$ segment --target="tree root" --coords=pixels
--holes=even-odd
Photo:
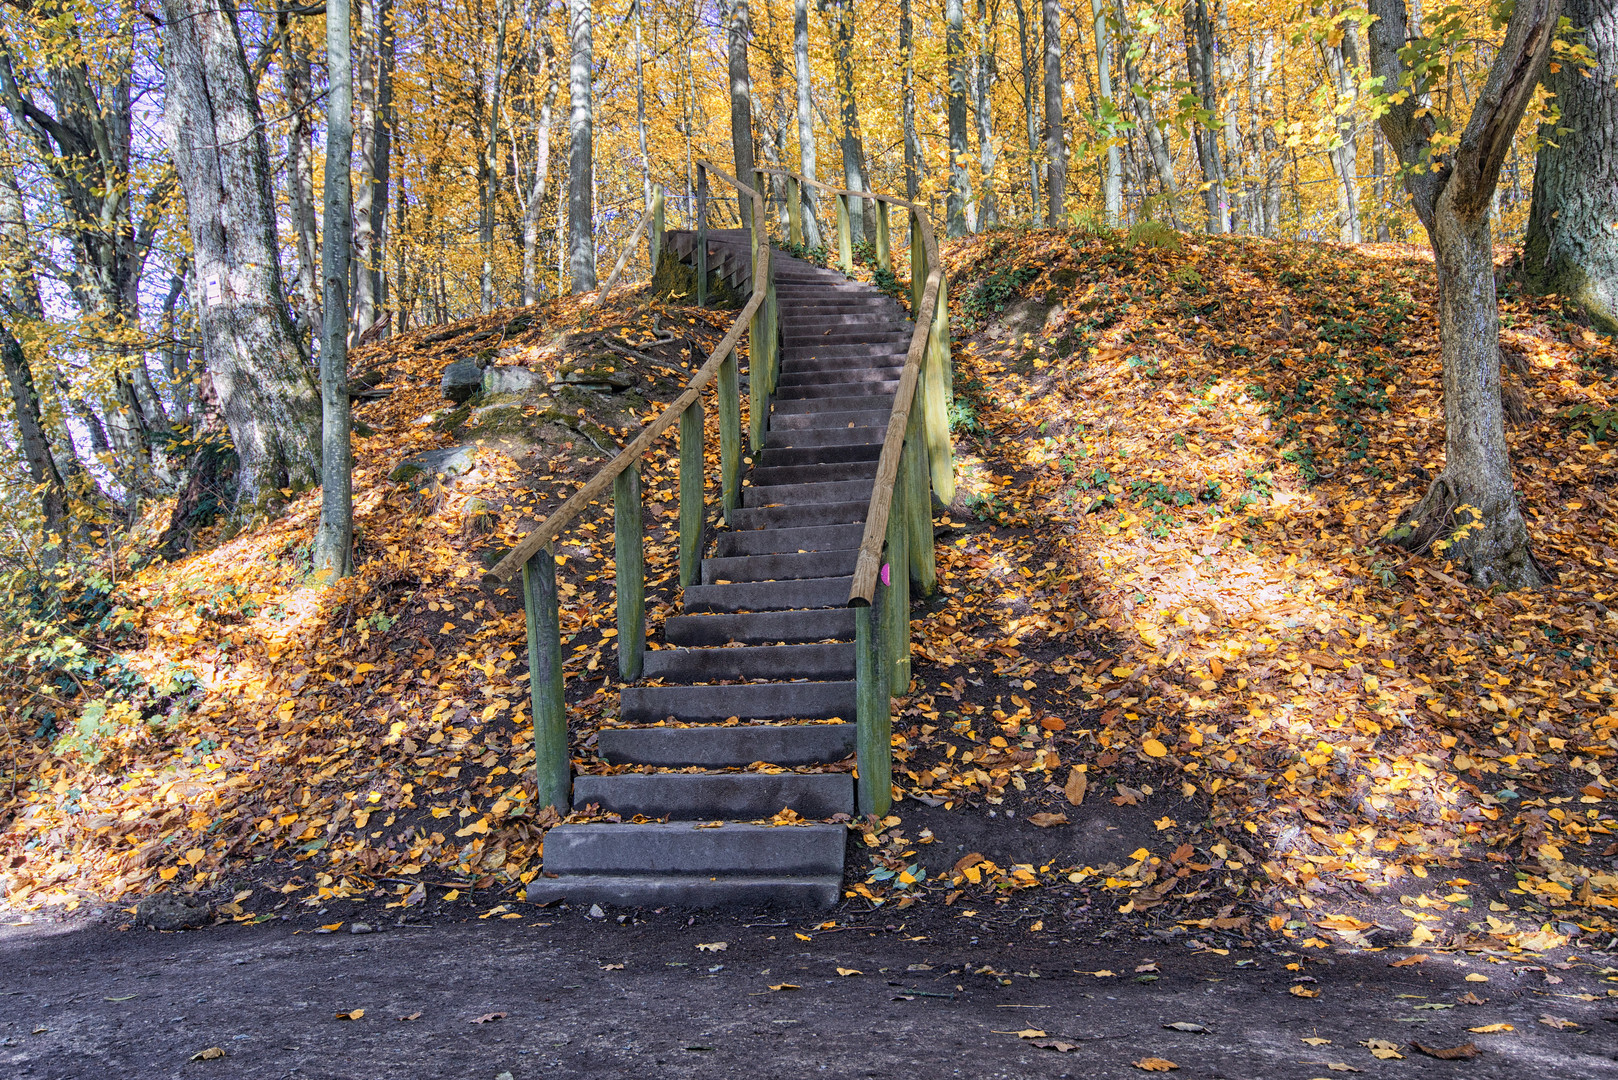
[[[1484,588],[1539,588],[1552,579],[1530,549],[1525,525],[1513,506],[1509,522],[1492,522],[1481,519],[1476,509],[1465,502],[1453,478],[1443,473],[1433,480],[1421,501],[1403,513],[1387,539],[1407,551],[1449,558],[1469,572],[1474,584]],[[1497,536],[1503,530],[1509,535]]]

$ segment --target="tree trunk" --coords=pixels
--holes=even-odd
[[[1042,209],[1039,161],[1040,155],[1038,99],[1035,88],[1038,81],[1037,71],[1039,48],[1037,32],[1031,34],[1024,0],[1013,0],[1017,17],[1026,121],[1028,177],[1029,181],[1031,223],[1036,227],[1041,223]]]
[[[863,162],[864,154],[856,95],[852,55],[854,34],[853,0],[830,0],[829,7],[832,14],[835,39],[836,80],[842,130],[840,145],[845,189],[857,191],[866,190]],[[864,200],[851,197],[849,210],[851,242],[858,243],[865,239]]]
[[[654,198],[649,158],[644,64],[643,19],[644,0],[635,0],[634,51],[636,82],[636,105],[637,137],[641,163],[643,194],[643,213],[651,211]],[[649,271],[654,274],[657,267],[652,266]]]
[[[239,459],[239,499],[249,508],[259,507],[280,488],[312,486],[318,479],[321,421],[320,400],[287,308],[279,267],[267,142],[233,6],[202,0],[164,0],[164,56],[168,137],[186,203],[198,285],[196,307],[208,371]]]
[[[800,156],[799,172],[805,177],[818,180],[816,145],[813,129],[813,110],[811,94],[811,76],[808,51],[808,0],[795,0],[794,13],[794,47],[796,90],[796,107]],[[811,249],[821,247],[822,241],[817,216],[818,197],[813,189],[802,189],[805,210],[803,223],[805,244]]]
[[[945,0],[947,83],[947,115],[950,183],[946,198],[946,236],[960,237],[972,230],[968,217],[971,194],[967,118],[968,93],[964,33],[964,0]]]
[[[1193,135],[1204,180],[1203,190],[1207,219],[1207,231],[1211,234],[1223,234],[1229,231],[1227,212],[1228,202],[1218,141],[1218,104],[1214,81],[1213,35],[1205,0],[1188,0],[1183,9],[1188,73],[1192,88],[1199,97],[1206,119],[1199,119]]]
[[[1171,223],[1178,229],[1177,206],[1178,193],[1173,164],[1162,129],[1158,125],[1150,95],[1137,64],[1126,46],[1122,51],[1125,75],[1130,87],[1133,111],[1149,152]],[[1120,27],[1126,26],[1124,0],[1115,0],[1115,11]]]
[[[1561,112],[1558,131],[1546,133],[1536,163],[1528,228],[1522,265],[1527,283],[1538,292],[1564,295],[1579,304],[1595,324],[1609,333],[1618,333],[1618,181],[1618,4],[1611,0],[1567,0],[1567,13],[1597,62],[1594,70],[1585,71],[1565,61],[1544,80]]]
[[[378,0],[358,0],[359,23],[356,29],[353,67],[357,113],[356,130],[359,162],[357,182],[353,191],[353,242],[350,280],[353,286],[351,327],[355,340],[376,320],[377,302],[373,270],[378,258],[372,216],[379,121],[378,98],[378,79],[381,37]]]
[[[352,574],[352,450],[350,436],[350,407],[346,374],[350,307],[347,293],[353,222],[350,164],[353,147],[353,85],[350,50],[350,0],[326,0],[328,78],[323,267],[325,334],[320,360],[323,426],[322,433],[322,505],[314,546],[313,566],[329,582]]]
[[[1362,241],[1357,163],[1356,86],[1355,69],[1358,64],[1358,51],[1355,46],[1351,24],[1345,23],[1341,28],[1343,35],[1341,43],[1335,47],[1323,41],[1319,47],[1331,82],[1336,107],[1335,144],[1329,148],[1328,156],[1337,178],[1337,218],[1340,242],[1357,243]]]
[[[49,567],[58,561],[61,540],[68,525],[66,488],[53,456],[43,423],[39,399],[28,361],[21,344],[5,321],[0,320],[0,365],[4,371],[13,407],[13,417],[22,454],[28,468],[30,479],[39,493],[43,544],[43,562]]]
[[[752,186],[755,181],[751,97],[751,83],[748,59],[750,24],[748,0],[730,0],[730,9],[727,21],[727,44],[730,97],[730,122],[736,177],[744,185]],[[738,212],[743,229],[752,229],[752,206],[749,200],[738,193]]]
[[[501,0],[497,8],[492,82],[490,87],[487,135],[483,158],[483,173],[485,186],[479,236],[482,259],[480,278],[480,310],[487,315],[496,305],[494,274],[494,227],[497,210],[498,184],[500,174],[498,137],[501,119],[501,99],[505,74],[505,50],[510,12],[510,0]]]
[[[1437,274],[1446,435],[1446,466],[1420,503],[1405,514],[1394,537],[1416,551],[1433,547],[1465,566],[1478,587],[1530,588],[1545,583],[1545,575],[1531,554],[1526,527],[1517,504],[1504,426],[1500,386],[1499,324],[1489,214],[1490,201],[1518,126],[1548,62],[1561,0],[1518,0],[1484,86],[1443,168],[1414,170],[1428,161],[1439,125],[1422,100],[1429,87],[1406,68],[1407,15],[1404,0],[1369,0],[1371,73],[1387,91],[1409,90],[1399,101],[1389,102],[1380,120],[1385,136],[1409,171],[1405,183],[1433,247]]]
[[[570,136],[567,208],[568,234],[568,265],[572,293],[591,292],[596,288],[596,262],[593,238],[593,145],[592,80],[593,58],[592,35],[592,0],[569,0],[571,51],[569,132]]]
[[[985,0],[978,0],[978,43],[974,97],[979,145],[980,190],[977,200],[977,232],[993,228],[998,224],[998,207],[993,181],[1000,145],[993,128],[993,87],[998,74],[995,46],[997,40],[993,32],[999,9],[990,11]]]
[[[922,154],[916,129],[915,106],[915,54],[910,0],[900,0],[899,43],[904,62],[901,90],[901,119],[904,140],[906,199],[911,202],[917,200],[923,168]]]
[[[539,274],[538,243],[541,230],[541,217],[546,205],[546,194],[550,170],[550,144],[554,105],[558,84],[554,54],[548,36],[540,35],[540,45],[544,54],[542,62],[545,75],[545,90],[538,113],[535,135],[535,158],[533,182],[523,212],[523,301],[525,305],[536,303],[539,296]]]
[[[1110,140],[1114,137],[1117,112],[1113,98],[1111,71],[1111,43],[1104,0],[1091,0],[1097,61],[1097,80],[1104,131],[1109,139],[1103,167],[1103,211],[1108,224],[1116,228],[1122,221],[1122,167],[1119,146]]]
[[[1061,9],[1059,0],[1043,0],[1044,81],[1046,136],[1048,216],[1053,227],[1065,224],[1066,169],[1065,128],[1062,95]]]
[[[287,59],[283,73],[290,116],[288,135],[287,183],[296,255],[293,306],[298,310],[300,328],[311,348],[321,338],[322,306],[318,283],[318,235],[314,205],[310,118],[312,74],[310,61],[302,35],[293,27],[287,38]]]

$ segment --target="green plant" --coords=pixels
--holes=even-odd
[[[1139,222],[1129,229],[1128,241],[1133,246],[1150,248],[1154,250],[1173,253],[1179,251],[1182,245],[1180,233],[1159,221],[1147,219]]]
[[[1588,442],[1592,445],[1601,440],[1618,439],[1618,408],[1605,408],[1587,403],[1580,403],[1563,411],[1558,417],[1572,430],[1584,433]]]

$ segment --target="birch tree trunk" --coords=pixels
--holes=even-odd
[[[968,93],[964,33],[964,0],[945,0],[948,140],[950,183],[946,198],[946,236],[953,237],[965,236],[973,227],[968,217],[971,197],[967,118]]]
[[[592,78],[593,58],[592,35],[592,0],[569,0],[571,55],[570,71],[569,166],[567,205],[568,237],[567,254],[572,293],[593,292],[596,287],[596,262],[593,238],[593,145]]]
[[[1618,333],[1618,4],[1612,0],[1567,0],[1567,13],[1597,62],[1594,70],[1585,72],[1566,62],[1544,79],[1561,111],[1559,127],[1564,130],[1545,141],[1538,152],[1523,263],[1524,274],[1532,289],[1569,297],[1579,304],[1595,324],[1609,333]]]
[[[900,0],[899,43],[904,63],[901,88],[901,119],[904,141],[906,197],[909,201],[917,200],[923,168],[923,159],[916,128],[915,111],[915,52],[911,8],[911,0]]]
[[[1229,231],[1227,212],[1228,202],[1218,141],[1218,103],[1214,82],[1212,29],[1205,0],[1188,0],[1183,9],[1188,73],[1192,87],[1199,96],[1204,116],[1199,118],[1193,137],[1196,141],[1199,161],[1204,179],[1203,192],[1207,218],[1207,231],[1211,234],[1223,234]]]
[[[1408,91],[1398,102],[1389,101],[1379,123],[1407,171],[1405,185],[1434,250],[1437,275],[1446,436],[1446,467],[1417,505],[1405,513],[1394,536],[1403,546],[1422,551],[1442,543],[1445,556],[1465,566],[1478,587],[1533,588],[1546,580],[1530,550],[1528,534],[1516,500],[1500,393],[1499,325],[1489,208],[1501,169],[1523,115],[1548,64],[1561,6],[1560,0],[1517,0],[1485,83],[1456,143],[1436,169],[1429,165],[1438,124],[1422,102],[1429,87],[1408,69],[1403,53],[1409,34],[1405,0],[1369,0],[1371,74],[1380,78],[1383,92]]]
[[[1175,228],[1179,228],[1177,213],[1178,192],[1172,159],[1162,130],[1158,124],[1150,94],[1141,73],[1126,44],[1122,51],[1125,76],[1130,88],[1130,97],[1138,128],[1146,143],[1170,219]],[[1126,26],[1124,0],[1115,0],[1115,11],[1120,27]]]
[[[288,310],[279,265],[267,141],[233,6],[213,0],[163,0],[167,135],[186,203],[198,285],[196,307],[208,372],[239,459],[239,505],[257,509],[281,488],[312,486],[318,479],[321,426],[320,399]]]
[[[750,24],[748,0],[731,0],[727,29],[728,72],[730,95],[730,122],[736,177],[743,184],[750,186],[755,182],[751,97],[751,83],[748,59]],[[738,212],[743,229],[753,228],[751,201],[738,193]]]
[[[505,56],[508,24],[510,20],[511,0],[500,0],[497,10],[492,80],[489,96],[489,111],[486,141],[483,158],[485,186],[479,236],[482,258],[480,280],[480,310],[487,315],[496,305],[494,274],[494,230],[498,196],[498,182],[500,176],[498,138],[501,119],[501,99],[505,76]]]
[[[545,90],[538,112],[535,133],[535,160],[532,185],[523,209],[523,301],[525,305],[537,303],[539,295],[539,272],[538,243],[542,228],[541,219],[545,209],[550,169],[550,144],[554,105],[558,86],[554,53],[548,36],[541,34],[539,40],[543,55],[542,63],[545,80]]]
[[[288,203],[291,209],[296,256],[293,304],[299,309],[300,325],[311,348],[321,339],[322,307],[318,284],[318,234],[314,207],[312,138],[309,111],[311,107],[311,64],[303,37],[294,27],[287,36],[287,59],[283,74],[290,113],[287,170]]]
[[[1337,218],[1340,242],[1358,243],[1362,241],[1357,163],[1356,83],[1353,70],[1358,64],[1358,51],[1355,45],[1351,25],[1344,25],[1342,42],[1336,47],[1322,41],[1320,48],[1332,86],[1336,107],[1335,144],[1329,148],[1328,155],[1337,178]]]
[[[816,145],[813,129],[813,110],[808,49],[808,0],[795,0],[794,13],[794,48],[796,87],[796,108],[800,154],[799,172],[806,177],[818,180]],[[806,245],[811,249],[821,247],[822,241],[817,215],[818,197],[812,188],[802,190],[805,211],[803,225]]]
[[[378,132],[378,77],[380,50],[378,0],[358,0],[359,20],[355,35],[353,67],[357,110],[358,176],[353,192],[353,244],[350,280],[353,286],[351,328],[355,338],[364,333],[376,319],[377,301],[372,269],[377,257],[372,215]]]
[[[1091,0],[1097,63],[1097,82],[1104,129],[1110,140],[1114,133],[1117,113],[1113,97],[1111,70],[1111,43],[1104,0]],[[1116,227],[1122,222],[1122,166],[1119,146],[1109,141],[1105,154],[1103,173],[1103,204],[1105,219],[1109,225]]]
[[[1059,226],[1065,222],[1066,172],[1065,128],[1062,86],[1061,8],[1059,0],[1043,0],[1044,81],[1046,135],[1048,214],[1051,225]]]
[[[979,145],[980,192],[975,201],[977,206],[976,230],[980,232],[995,227],[998,221],[998,209],[993,180],[1001,143],[994,133],[992,108],[994,83],[998,75],[994,28],[997,21],[998,9],[990,11],[986,0],[978,0],[978,45],[974,86],[974,99]]]
[[[1038,97],[1035,89],[1039,79],[1037,73],[1040,51],[1037,30],[1031,33],[1028,16],[1023,0],[1013,0],[1017,18],[1026,122],[1028,178],[1029,182],[1031,223],[1036,227],[1040,225],[1043,211],[1039,167],[1040,153]]]
[[[315,570],[330,581],[352,574],[352,452],[350,436],[350,408],[346,373],[348,344],[350,253],[354,226],[350,168],[353,146],[353,89],[349,0],[326,0],[328,78],[323,267],[325,334],[320,360],[322,411],[322,499],[320,520],[316,531],[313,562]]]

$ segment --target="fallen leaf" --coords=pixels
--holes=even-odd
[[[608,964],[602,965],[601,970],[607,971],[616,970],[622,970],[625,968],[625,964],[621,963],[610,963]]]
[[[335,1019],[345,1021],[360,1020],[365,1014],[365,1009],[355,1009],[344,1012],[339,1012],[335,1014]]]
[[[718,942],[706,943],[698,943],[696,947],[698,951],[717,952],[725,951],[728,947],[728,943],[723,941]]]
[[[1071,772],[1064,788],[1064,795],[1071,804],[1075,806],[1082,805],[1087,792],[1088,783],[1086,773],[1075,767]]]
[[[1053,1038],[1032,1039],[1030,1045],[1038,1048],[1047,1049],[1062,1053],[1070,1052],[1078,1049],[1080,1044]]]
[[[212,1060],[224,1058],[226,1054],[222,1047],[214,1046],[202,1050],[190,1056],[189,1061],[195,1061]]]
[[[1416,965],[1424,962],[1430,958],[1428,954],[1418,953],[1389,963],[1389,967],[1401,968]]]
[[[1371,1039],[1359,1043],[1370,1051],[1373,1056],[1381,1060],[1403,1060],[1403,1055],[1398,1052],[1398,1044],[1386,1040],[1376,1039]]]
[[[1556,1030],[1575,1030],[1581,1027],[1577,1022],[1548,1014],[1544,1014],[1538,1019],[1538,1023]]]
[[[409,1014],[397,1017],[397,1020],[401,1022],[408,1022],[418,1020],[423,1014],[420,1010]]]
[[[1037,827],[1045,828],[1068,824],[1069,820],[1063,813],[1041,812],[1030,815],[1027,820]]]
[[[863,975],[862,971],[858,969],[840,967],[835,969],[839,976],[845,977]]]
[[[1442,1060],[1463,1060],[1477,1057],[1481,1052],[1473,1043],[1469,1043],[1449,1048],[1437,1048],[1425,1045],[1418,1042],[1412,1042],[1410,1047],[1424,1054]]]
[[[469,1023],[476,1024],[485,1024],[506,1018],[507,1013],[503,1012],[491,1012],[482,1015],[471,1020]]]
[[[1200,1024],[1180,1021],[1162,1025],[1167,1029],[1190,1033],[1208,1033],[1209,1029]]]
[[[134,994],[116,997],[105,997],[104,1000],[110,1002],[121,1002],[131,1000],[138,996]]]
[[[1148,1057],[1132,1063],[1135,1067],[1146,1071],[1163,1072],[1179,1069],[1179,1065],[1171,1061],[1156,1057]]]
[[[1300,984],[1296,984],[1290,987],[1289,991],[1292,995],[1303,998],[1316,998],[1320,996],[1321,991],[1318,989],[1312,989]]]
[[[1142,747],[1143,751],[1150,757],[1155,758],[1160,758],[1166,756],[1168,751],[1165,745],[1155,738],[1148,738],[1143,742]]]
[[[1014,1034],[1023,1039],[1033,1039],[1046,1037],[1048,1033],[1044,1030],[1028,1028],[1009,1033]]]
[[[1301,1041],[1312,1046],[1317,1046],[1331,1045],[1331,1040],[1323,1037],[1304,1037]]]
[[[1478,973],[1470,973],[1465,976],[1465,981],[1476,983],[1485,983],[1489,981],[1489,977]]]
[[[799,940],[807,942],[813,940],[811,936],[801,933],[795,933],[794,936]]]
[[[1154,961],[1148,961],[1138,965],[1134,969],[1135,973],[1153,973],[1160,972],[1160,966]]]
[[[798,990],[802,988],[797,984],[784,983],[768,985],[771,991],[781,991]]]
[[[1486,1004],[1488,999],[1479,997],[1475,993],[1468,991],[1467,993],[1460,996],[1456,999],[1458,1004],[1470,1006],[1480,1006]]]
[[[1515,1030],[1513,1024],[1501,1022],[1477,1027],[1468,1028],[1468,1032],[1479,1034],[1489,1034],[1511,1032]]]
[[[1361,1070],[1345,1063],[1328,1063],[1327,1068],[1332,1071],[1339,1072],[1361,1072]]]

